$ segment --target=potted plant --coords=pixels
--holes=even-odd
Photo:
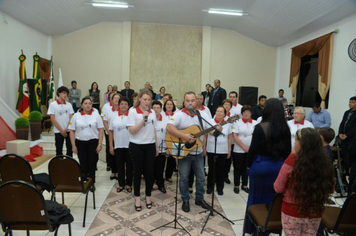
[[[30,123],[28,119],[22,117],[15,119],[16,135],[17,139],[29,140],[28,139],[29,133],[29,129]]]
[[[42,125],[42,118],[43,120],[42,114],[38,111],[33,111],[31,112],[30,112],[29,116],[31,131],[31,140],[34,141],[40,139],[40,135],[42,131],[41,129]]]

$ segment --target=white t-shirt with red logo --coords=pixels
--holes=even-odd
[[[69,122],[69,116],[74,113],[74,111],[71,103],[67,102],[60,103],[59,99],[55,101],[53,101],[49,106],[49,108],[47,114],[50,115],[55,115],[55,119],[61,128],[64,129],[66,128]],[[60,133],[60,132],[54,125],[54,133]]]
[[[144,125],[136,134],[131,134],[130,138],[130,142],[137,144],[150,144],[155,143],[155,127],[157,123],[156,116],[153,110],[151,109],[150,108],[149,113],[147,120]],[[128,121],[127,127],[128,126],[134,126],[138,123],[143,119],[143,111],[138,107],[129,110]]]
[[[81,112],[74,114],[70,122],[69,129],[70,130],[75,130],[75,138],[81,141],[86,141],[99,138],[99,130],[97,129],[104,128],[103,122],[100,116],[97,112],[91,111],[90,112],[85,114],[84,112]]]

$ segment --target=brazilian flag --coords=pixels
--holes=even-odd
[[[31,82],[32,86],[31,87],[33,86],[31,102],[31,111],[37,110],[35,111],[40,111],[41,101],[43,99],[42,96],[42,82],[40,72],[40,58],[38,55],[34,55],[33,57],[34,61],[33,68],[33,78]]]

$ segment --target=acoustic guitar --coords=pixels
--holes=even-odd
[[[200,127],[196,125],[192,125],[185,129],[179,131],[185,134],[189,134],[193,135],[196,139],[197,140],[193,143],[188,143],[187,141],[172,135],[168,133],[165,137],[168,152],[175,158],[182,159],[189,154],[192,150],[202,146],[202,142],[200,141],[199,137],[206,134],[210,132],[215,128],[211,127],[205,130],[201,131]],[[228,120],[220,123],[218,123],[222,126],[228,123],[232,123],[239,119],[239,118],[238,114],[227,119]],[[179,147],[180,144],[180,149]]]

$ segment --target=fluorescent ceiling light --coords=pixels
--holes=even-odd
[[[230,10],[216,9],[208,9],[207,12],[213,14],[220,14],[227,15],[242,16],[247,15],[249,14],[239,11]]]
[[[100,3],[95,2],[91,3],[93,5],[91,6],[100,7],[105,7],[120,8],[127,8],[132,6],[126,4],[120,3],[108,3],[102,2]]]

